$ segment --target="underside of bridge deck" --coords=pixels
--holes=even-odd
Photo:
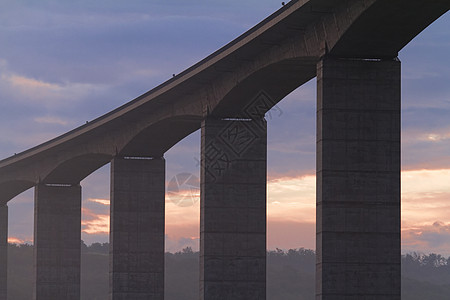
[[[399,51],[420,32],[450,8],[449,0],[353,0],[343,1],[321,0],[293,0],[249,31],[180,74],[137,98],[95,120],[41,145],[0,161],[0,300],[6,300],[6,263],[8,220],[6,203],[22,192],[35,186],[35,258],[36,272],[35,299],[78,300],[80,293],[80,240],[81,180],[100,167],[111,162],[111,288],[110,299],[164,299],[164,200],[165,152],[196,129],[202,129],[201,162],[201,245],[200,249],[201,299],[208,300],[230,299],[265,300],[266,202],[266,166],[267,140],[264,113],[293,90],[317,75],[318,96],[317,117],[317,286],[316,299],[330,300],[351,299],[400,299],[400,63],[396,58]],[[252,114],[248,107],[257,102],[257,108]],[[258,102],[258,95],[265,95],[266,101]]]

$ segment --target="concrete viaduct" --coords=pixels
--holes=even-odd
[[[80,299],[81,180],[105,164],[111,163],[110,299],[164,299],[164,226],[165,166],[164,153],[184,137],[201,128],[201,187],[200,298],[207,300],[234,299],[266,299],[266,133],[265,112],[295,89],[317,76],[317,243],[316,299],[400,299],[400,64],[397,53],[425,28],[450,9],[450,0],[294,0],[230,43],[180,74],[121,107],[85,125],[31,149],[0,161],[0,300],[6,300],[8,201],[29,188],[35,187],[34,249],[35,269],[34,299],[45,300]]]

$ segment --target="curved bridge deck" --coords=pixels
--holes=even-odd
[[[293,90],[316,76],[318,81],[317,140],[317,299],[400,299],[400,64],[396,55],[407,43],[450,8],[449,0],[353,0],[343,1],[321,0],[294,0],[233,41],[175,77],[115,110],[61,136],[26,151],[0,161],[0,300],[6,300],[6,274],[7,202],[23,191],[35,186],[35,299],[79,299],[80,180],[111,161],[111,299],[163,299],[164,275],[164,153],[179,141],[197,129],[202,129],[201,178],[201,299],[265,299],[266,183],[266,126],[264,114]]]

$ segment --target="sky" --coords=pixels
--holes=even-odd
[[[281,7],[281,2],[272,0],[244,1],[158,0],[154,1],[82,0],[73,1],[59,0],[0,0],[0,160],[62,134],[110,111],[171,78],[235,38]],[[450,63],[450,17],[447,13],[418,36],[399,53],[402,64],[402,253],[414,251],[450,255]],[[316,84],[314,79],[289,95],[266,115],[268,123],[268,248],[315,248],[315,134]],[[199,192],[198,188],[200,145],[200,132],[196,132],[180,142],[166,153],[166,180],[168,184],[166,196],[166,251],[176,251],[187,246],[199,249]],[[82,239],[87,243],[108,242],[109,208],[109,164],[83,179]],[[11,242],[33,242],[33,190],[28,190],[10,201],[9,235]],[[177,191],[175,183],[180,184],[187,178],[191,179]]]

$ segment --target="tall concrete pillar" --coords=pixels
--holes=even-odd
[[[7,300],[7,259],[8,237],[8,208],[6,204],[4,205],[0,205],[0,300]]]
[[[165,215],[165,158],[115,158],[111,164],[111,215],[110,238],[110,300],[128,300],[133,299],[160,300],[164,299],[164,251]]]
[[[316,299],[328,300],[335,299],[400,299],[400,93],[400,63],[397,59],[387,60],[335,59],[327,57],[318,64],[317,151],[317,240]]]
[[[80,300],[80,295],[81,228],[81,185],[49,184],[38,184],[35,189],[34,244],[35,274],[34,300]]]
[[[201,200],[200,267],[200,300],[262,300],[266,299],[266,153],[266,123],[264,119],[254,120],[219,120],[208,118],[202,123],[201,144]]]

